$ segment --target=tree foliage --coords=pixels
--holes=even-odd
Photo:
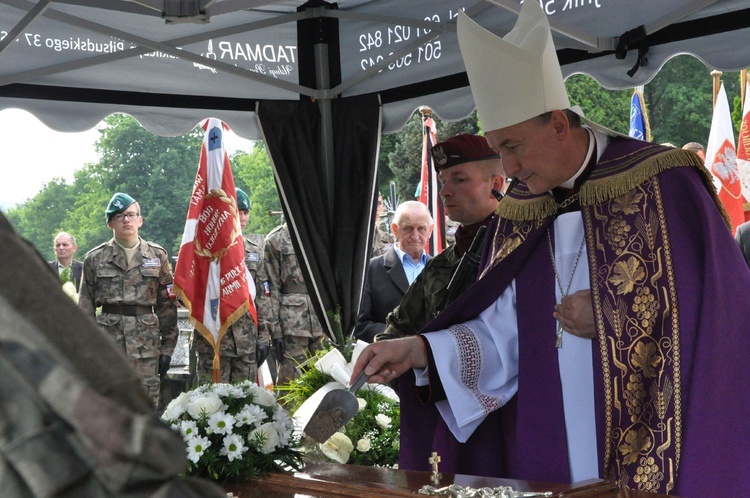
[[[273,228],[279,224],[281,219],[279,214],[281,207],[273,175],[272,166],[264,142],[256,141],[250,154],[240,153],[233,156],[232,163],[235,174],[235,183],[247,193],[251,203],[250,217],[245,232],[250,233],[268,234]]]
[[[415,112],[403,128],[398,132],[387,136],[388,140],[381,140],[381,148],[379,170],[379,184],[382,192],[387,192],[390,181],[395,181],[397,186],[397,193],[402,201],[414,199],[417,188],[421,179],[421,175],[423,144],[423,118],[419,112]],[[433,116],[436,128],[436,140],[442,141],[452,136],[463,133],[478,133],[479,127],[475,111],[468,118],[457,121],[442,121],[438,116]],[[384,163],[383,157],[388,158]]]
[[[164,137],[153,135],[141,126],[130,116],[120,114],[106,117],[101,139],[97,143],[97,150],[101,155],[98,170],[104,189],[112,193],[119,191],[127,193],[139,202],[144,222],[140,232],[142,237],[164,246],[170,254],[176,254],[182,237],[188,205],[188,200],[192,192],[204,132],[199,126],[187,134],[179,137]]]
[[[101,159],[96,163],[86,165],[75,173],[73,181],[69,184],[63,179],[53,179],[38,194],[24,203],[8,211],[8,217],[20,234],[32,242],[47,260],[54,259],[53,240],[56,233],[63,230],[76,236],[78,246],[76,258],[81,259],[88,250],[110,239],[113,234],[106,224],[104,212],[108,202],[114,192],[126,192],[139,202],[144,221],[139,235],[161,245],[173,256],[178,252],[199,160],[199,155],[204,133],[199,126],[181,137],[165,137],[155,136],[140,126],[135,119],[126,115],[113,115],[106,118],[100,129],[101,137],[95,145]],[[236,184],[244,189],[250,197],[255,213],[267,213],[263,216],[251,216],[251,228],[258,233],[266,233],[279,222],[279,218],[267,214],[269,210],[280,210],[270,164],[262,143],[258,142],[250,155],[242,153],[235,154],[232,161]]]
[[[68,211],[75,201],[75,194],[73,189],[63,178],[56,178],[44,185],[39,193],[24,204],[24,208],[11,209],[8,214],[10,220],[19,232],[23,234],[29,241],[33,243],[42,254],[49,259],[54,258],[53,242],[54,236],[64,227]]]
[[[713,107],[713,80],[710,69],[697,59],[691,56],[683,55],[670,60],[644,89],[644,94],[648,107],[652,130],[652,141],[659,143],[669,142],[679,147],[688,142],[695,141],[701,143],[705,148],[709,136]],[[722,78],[731,108],[733,100],[739,100],[739,73],[725,73]],[[738,123],[735,121],[735,134],[738,130]]]
[[[603,88],[591,77],[583,75],[573,75],[564,82],[568,93],[571,104],[580,106],[587,118],[612,130],[625,134],[629,132],[629,123],[630,101],[632,94],[632,90],[611,91]]]

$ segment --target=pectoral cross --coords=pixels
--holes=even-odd
[[[441,475],[438,470],[438,465],[441,461],[441,457],[437,454],[439,453],[433,451],[430,458],[428,459],[428,463],[432,465],[432,472],[431,481],[436,485],[440,482]]]

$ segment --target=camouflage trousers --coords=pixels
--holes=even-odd
[[[158,406],[160,387],[160,378],[158,374],[159,356],[146,358],[135,358],[129,357],[128,359],[133,367],[143,380],[143,385],[152,401],[155,410]]]
[[[245,355],[236,357],[232,356],[220,356],[220,368],[221,382],[226,383],[233,383],[245,380],[250,380],[256,383],[257,367],[255,355]],[[213,371],[213,353],[206,354],[202,353],[197,353],[198,358],[197,367],[197,373],[200,384],[208,383],[212,381]]]
[[[277,359],[277,368],[278,372],[276,381],[276,385],[283,385],[298,377],[300,373],[297,369],[298,365],[305,362],[310,354],[322,348],[322,337],[315,338],[286,335],[284,338],[285,352],[284,357],[280,363]]]

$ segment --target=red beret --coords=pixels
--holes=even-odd
[[[475,161],[499,158],[500,156],[496,151],[489,147],[486,139],[482,136],[470,134],[461,134],[450,138],[445,141],[434,146],[431,151],[436,171],[446,169],[456,165],[468,162]]]

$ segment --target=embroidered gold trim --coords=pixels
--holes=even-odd
[[[621,484],[644,491],[671,491],[679,465],[682,437],[681,381],[680,377],[679,318],[675,278],[665,213],[657,176],[653,177],[606,203],[582,209],[589,252],[589,262],[592,278],[592,293],[597,331],[612,331],[598,337],[603,372],[605,429],[603,475]]]
[[[679,149],[671,149],[644,159],[643,154],[651,152],[647,149],[640,149],[628,155],[612,161],[600,162],[591,176],[580,189],[579,198],[581,206],[601,204],[621,196],[654,177],[660,173],[676,167],[693,167],[698,170],[704,183],[728,226],[732,227],[731,222],[718,197],[713,186],[711,174],[693,152]],[[526,199],[507,197],[497,206],[496,213],[501,217],[519,221],[538,220],[553,216],[557,209],[557,205],[551,195],[547,194]]]

